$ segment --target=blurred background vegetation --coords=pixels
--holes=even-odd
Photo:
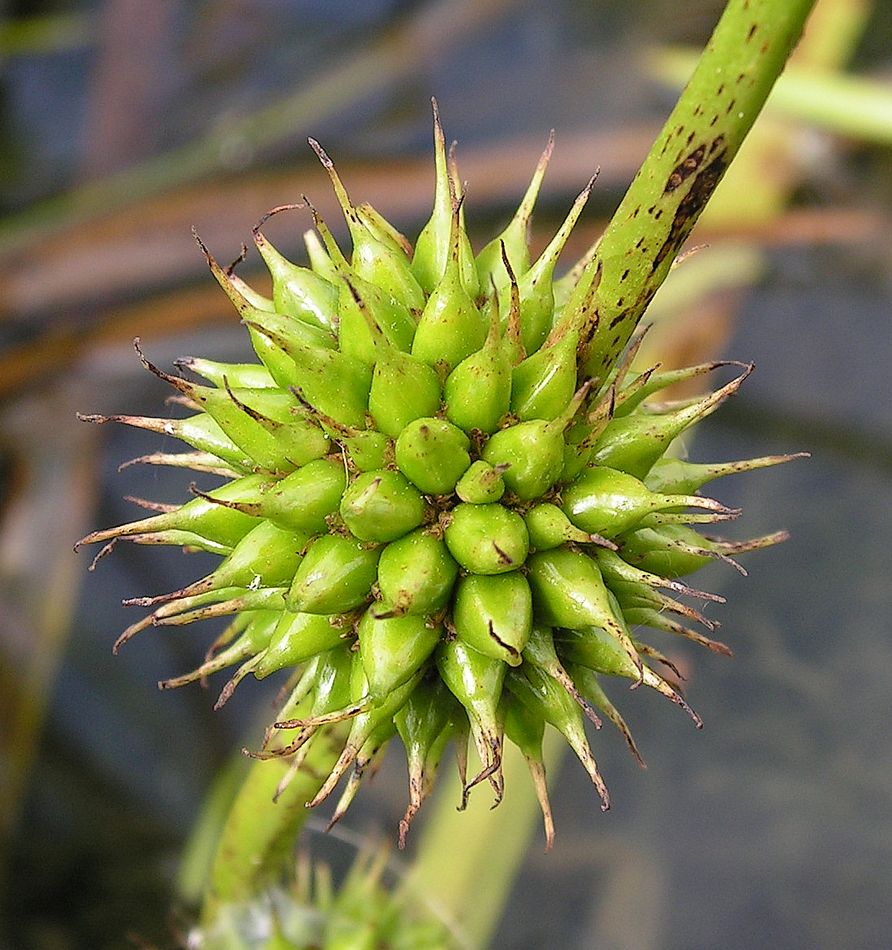
[[[178,502],[189,478],[140,465],[117,475],[120,463],[163,447],[163,437],[77,424],[74,411],[176,414],[159,382],[142,371],[130,345],[134,335],[161,366],[180,355],[245,356],[246,338],[191,240],[193,224],[219,259],[234,259],[262,213],[306,193],[333,224],[338,215],[324,175],[304,139],[320,138],[357,200],[369,200],[410,236],[427,220],[432,192],[429,97],[437,95],[448,136],[457,138],[470,227],[479,244],[495,233],[523,188],[552,126],[558,141],[534,223],[533,245],[541,248],[595,166],[602,174],[567,260],[587,247],[612,212],[669,109],[688,65],[683,49],[701,47],[720,13],[720,0],[618,0],[367,0],[74,0],[8,1],[0,14],[0,242],[4,252],[0,324],[0,946],[18,949],[176,945],[190,911],[177,886],[177,864],[211,782],[268,714],[272,691],[247,683],[220,714],[211,711],[213,693],[196,688],[159,696],[155,682],[195,665],[214,633],[150,631],[112,659],[109,646],[131,618],[121,598],[173,589],[205,572],[196,555],[123,545],[92,574],[70,545],[90,528],[132,518],[126,494]],[[892,708],[888,532],[892,510],[892,422],[888,382],[892,247],[892,6],[868,0],[820,0],[794,65],[693,238],[703,248],[675,272],[655,302],[649,355],[674,365],[719,356],[755,360],[758,372],[689,449],[693,457],[724,458],[809,449],[813,459],[721,487],[722,501],[747,508],[740,533],[790,528],[792,541],[755,559],[748,580],[717,564],[702,584],[729,597],[718,615],[736,660],[671,648],[707,727],[701,736],[647,697],[622,698],[650,770],[640,773],[616,736],[600,736],[597,750],[616,806],[602,817],[581,772],[568,768],[554,785],[558,843],[547,857],[533,844],[493,945],[625,948],[885,947],[892,922]],[[339,841],[313,836],[313,847],[343,865],[357,842],[394,835],[406,791],[397,756],[357,802]],[[307,217],[271,220],[268,235],[296,259]],[[239,273],[265,290],[259,259],[249,255]]]

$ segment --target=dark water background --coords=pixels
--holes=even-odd
[[[785,242],[766,251],[767,269],[744,299],[722,356],[756,361],[758,370],[732,404],[702,426],[690,453],[697,459],[727,459],[810,448],[813,459],[722,483],[719,498],[746,511],[735,537],[789,528],[791,541],[748,559],[749,578],[716,564],[696,582],[729,598],[715,615],[736,654],[734,661],[678,647],[675,652],[691,671],[689,697],[707,724],[698,734],[679,712],[652,696],[613,694],[625,711],[650,768],[642,774],[614,736],[599,737],[597,752],[616,804],[602,817],[584,773],[567,761],[553,795],[559,836],[551,856],[532,846],[493,946],[522,949],[554,946],[670,950],[888,947],[892,930],[892,612],[890,543],[892,444],[889,241]],[[7,856],[4,946],[11,948],[126,947],[128,932],[164,944],[177,857],[214,772],[239,745],[268,693],[249,683],[219,715],[199,689],[157,694],[155,681],[193,665],[206,640],[191,630],[150,632],[113,659],[108,646],[132,616],[118,605],[122,597],[181,586],[182,554],[124,545],[91,576],[82,553],[78,602],[24,804]],[[92,154],[87,136],[91,83],[102,26],[129,5],[110,3],[13,4],[8,17],[76,11],[64,48],[7,56],[1,83],[3,204],[8,214],[21,213],[89,175],[124,167],[183,144],[311,78],[425,5],[406,2],[172,2],[158,4],[170,20],[151,54],[152,91],[139,103],[144,115],[122,156]],[[660,121],[672,96],[645,78],[638,52],[650,41],[703,42],[719,5],[698,0],[680,17],[677,3],[514,3],[508,13],[396,82],[373,88],[310,129],[337,156],[368,163],[428,153],[427,98],[436,92],[451,135],[469,149],[557,128],[558,136]],[[164,388],[140,372],[122,338],[90,348],[65,370],[75,380],[60,403],[52,366],[5,403],[6,487],[12,493],[23,420],[45,399],[52,424],[33,431],[50,461],[78,409],[158,413]],[[833,189],[812,169],[792,197],[798,207],[871,209],[882,215],[889,236],[890,153],[829,140]],[[123,460],[162,447],[160,438],[108,427],[101,430],[101,477],[91,524],[113,524],[133,517],[123,493],[175,501],[188,479],[144,467],[115,472]],[[360,835],[393,827],[403,807],[402,774],[394,758],[391,771],[365,792],[346,824]],[[43,339],[59,321],[89,330],[94,313],[83,299],[67,308],[3,315],[0,341],[9,348]],[[274,172],[302,149],[303,130],[259,150],[236,139],[222,164],[200,182],[233,180],[255,168]],[[153,356],[160,363],[189,351],[236,356],[243,345],[239,330],[216,323],[158,337]],[[890,12],[880,3],[854,59],[856,70],[890,73]],[[608,171],[591,214],[607,216],[623,190]],[[543,215],[558,218],[577,185],[543,194]],[[103,308],[140,299],[141,287],[108,292],[98,285]],[[175,290],[202,276],[192,264],[157,284]],[[506,210],[494,199],[482,213],[497,223]],[[421,206],[415,219],[397,222],[412,234],[428,212]],[[247,232],[231,235],[234,252]]]

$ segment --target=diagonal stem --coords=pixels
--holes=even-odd
[[[626,344],[651,299],[667,275],[681,247],[757,117],[798,38],[815,0],[730,0],[687,85],[601,239],[592,261],[587,265],[564,310],[563,325],[580,328],[580,353],[587,375],[602,376]]]

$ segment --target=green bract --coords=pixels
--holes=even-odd
[[[584,371],[597,315],[557,305],[551,278],[556,260],[592,188],[588,184],[539,260],[531,264],[526,229],[551,150],[550,141],[520,208],[508,227],[474,259],[464,225],[461,201],[435,113],[436,193],[433,213],[414,248],[370,206],[353,205],[327,154],[311,142],[329,174],[350,231],[352,254],[343,253],[315,211],[308,269],[286,261],[257,228],[254,238],[273,280],[271,301],[219,266],[203,245],[212,273],[236,306],[260,362],[229,364],[191,357],[177,364],[203,377],[202,384],[144,365],[174,386],[195,414],[181,420],[89,416],[166,433],[185,442],[191,451],[143,456],[140,461],[185,467],[226,480],[170,511],[165,505],[143,520],[90,534],[87,542],[167,543],[211,551],[224,559],[213,573],[170,594],[134,600],[154,610],[123,633],[119,645],[149,625],[176,625],[221,615],[234,618],[203,666],[162,685],[177,686],[239,663],[219,702],[250,672],[258,679],[288,669],[294,692],[287,706],[302,715],[271,726],[259,757],[288,757],[294,775],[313,743],[324,740],[336,722],[347,743],[312,804],[322,801],[351,772],[334,818],[344,813],[369,765],[397,735],[407,750],[411,799],[400,829],[401,841],[432,783],[446,743],[457,742],[465,793],[483,781],[502,797],[502,748],[506,736],[525,753],[543,811],[549,843],[553,834],[540,746],[546,723],[561,733],[585,767],[607,807],[608,795],[586,737],[585,718],[608,717],[638,756],[628,728],[602,688],[612,676],[646,685],[688,710],[676,688],[652,668],[664,655],[642,640],[641,626],[684,637],[719,653],[731,651],[673,617],[714,629],[700,612],[669,594],[720,601],[677,580],[705,564],[783,540],[783,532],[740,543],[705,537],[691,526],[735,517],[739,512],[695,493],[712,478],[787,461],[790,455],[708,466],[679,460],[671,452],[673,441],[737,390],[751,366],[706,397],[680,403],[652,403],[667,386],[733,364],[713,364],[672,372],[631,372],[633,350],[593,379]],[[470,741],[480,762],[464,772]]]

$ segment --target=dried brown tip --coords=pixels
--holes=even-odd
[[[553,846],[555,833],[552,810],[547,788],[545,768],[544,764],[528,757],[526,760],[539,804],[542,813],[546,840],[545,853],[550,852]]]
[[[595,729],[600,730],[602,727],[602,722],[594,708],[579,691],[569,674],[561,666],[556,670],[548,671],[551,676],[561,685],[579,706],[583,713],[593,725]]]
[[[212,575],[208,576],[185,587],[175,591],[159,595],[128,598],[122,601],[122,606],[150,606],[197,595],[212,590],[214,585],[214,579]]]
[[[113,538],[112,540],[103,546],[93,559],[88,569],[91,572],[95,571],[97,565],[100,560],[112,552],[120,539],[118,538]],[[74,550],[78,552],[78,545],[75,545]]]
[[[686,249],[675,257],[671,265],[671,269],[674,269],[701,251],[709,248],[711,244],[703,243]]]
[[[301,751],[296,754],[290,765],[289,769],[278,784],[272,799],[273,803],[277,803],[301,768],[309,750],[309,745],[306,745]]]
[[[333,163],[332,161],[318,141],[312,137],[308,137],[307,141],[327,171],[333,169]]]
[[[373,777],[379,765],[382,752],[387,743],[376,747],[372,753],[364,756],[357,756],[352,773],[331,817],[325,828],[326,832],[330,831],[341,819],[345,815],[356,796],[367,772]]]
[[[258,664],[262,657],[262,653],[256,655],[241,665],[235,673],[223,687],[213,708],[216,711],[223,707],[233,694],[239,684]]]
[[[131,495],[124,495],[123,500],[133,504],[143,509],[163,513],[169,513],[177,510],[181,505],[157,502]]]
[[[660,664],[666,667],[675,677],[679,685],[687,679],[677,665],[665,654],[651,645],[642,642],[638,642],[637,646],[642,656],[652,661]]]
[[[118,417],[99,414],[88,414],[77,412],[76,417],[78,421],[96,424],[104,424],[111,421],[117,421]]]
[[[623,718],[614,707],[611,712],[609,711],[605,712],[622,735],[630,752],[638,764],[643,769],[647,769],[647,765],[638,748],[630,729]]]
[[[162,465],[178,468],[185,468],[198,472],[217,475],[229,478],[238,477],[236,470],[224,464],[215,456],[210,453],[195,451],[197,452],[182,452],[168,453],[158,452],[137,457],[121,463],[118,467],[119,472],[137,464]]]
[[[252,233],[256,241],[259,237],[262,242],[263,238],[260,232],[262,226],[272,217],[283,212],[290,211],[299,210],[310,207],[305,198],[302,202],[290,203],[277,206],[266,212],[252,229]]]
[[[322,803],[332,792],[346,771],[353,763],[359,753],[360,749],[348,742],[343,749],[339,758],[329,775],[318,792],[311,801],[306,803],[306,808],[313,808]]]
[[[464,810],[467,806],[468,798],[471,790],[485,780],[489,781],[495,793],[495,800],[492,807],[496,807],[501,801],[504,790],[503,780],[501,775],[502,759],[502,748],[501,739],[495,735],[484,736],[474,736],[483,767],[463,788],[461,805],[459,810]]]
[[[194,392],[195,386],[186,380],[163,371],[145,357],[140,345],[141,341],[140,337],[133,338],[133,345],[140,361],[145,368],[159,379],[170,384],[186,396],[190,396]]]
[[[139,621],[126,628],[123,632],[117,639],[112,648],[113,655],[117,655],[121,647],[141,631],[153,625],[153,615],[151,614]]]
[[[618,545],[614,542],[596,533],[587,534],[587,542],[613,551],[618,551],[619,549]]]
[[[601,810],[606,813],[610,808],[610,794],[597,766],[595,759],[587,742],[583,742],[579,747],[574,746],[574,750],[597,790],[601,799]]]
[[[507,317],[506,334],[517,352],[516,357],[517,362],[521,362],[527,355],[523,342],[520,321],[520,298],[517,280],[509,259],[504,241],[500,241],[500,248],[502,261],[509,279],[510,287],[510,301],[509,312]]]
[[[420,809],[423,799],[423,776],[420,770],[416,773],[410,774],[409,787],[409,803],[403,816],[399,823],[399,835],[398,846],[400,850],[404,850],[408,833],[415,816]]]
[[[435,142],[445,148],[445,138],[441,121],[438,103],[435,97],[431,97],[431,101],[434,129]]]
[[[224,273],[228,276],[232,276],[237,266],[245,261],[248,253],[248,248],[246,244],[242,243],[239,256],[224,268]]]
[[[198,246],[209,262],[213,261],[216,263],[208,248],[199,235],[195,226],[191,226],[191,233]]]
[[[722,596],[705,591],[690,587],[682,582],[659,577],[660,584],[645,582],[654,587],[663,587],[696,599],[701,599],[717,603],[723,604],[728,601]]]
[[[547,165],[553,153],[555,142],[555,130],[553,127],[549,133],[546,146],[539,160],[539,164]]]
[[[259,516],[261,512],[261,505],[257,503],[243,502],[238,502],[217,498],[199,489],[195,482],[189,484],[189,492],[213,504],[239,511],[254,516]]]
[[[703,722],[699,715],[690,707],[681,694],[655,673],[645,666],[645,684],[652,688],[688,713],[698,730],[703,728]]]
[[[368,710],[371,702],[370,697],[366,696],[359,702],[328,713],[307,718],[300,718],[278,721],[273,724],[276,729],[287,729],[317,727],[321,725],[343,721],[356,716]]]

